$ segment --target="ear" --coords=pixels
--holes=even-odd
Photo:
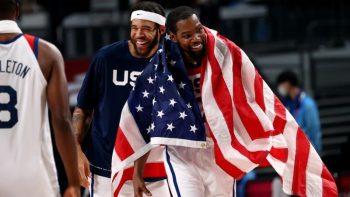
[[[173,42],[177,43],[178,41],[175,34],[170,31],[169,32],[170,38]]]

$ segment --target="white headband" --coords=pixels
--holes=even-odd
[[[137,19],[148,20],[164,26],[166,21],[165,17],[159,14],[147,11],[139,10],[137,10],[132,12],[130,20],[131,21],[135,19]]]

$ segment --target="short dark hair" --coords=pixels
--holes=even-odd
[[[292,86],[297,87],[299,87],[299,81],[297,75],[292,71],[288,71],[290,70],[286,71],[285,71],[280,74],[277,78],[277,85],[278,85],[285,82],[289,82]]]
[[[159,14],[165,17],[165,12],[163,7],[159,4],[154,2],[148,1],[142,1],[137,3],[131,8],[130,15],[130,17],[132,12],[138,10],[142,10],[151,12]]]
[[[167,17],[166,24],[167,28],[173,33],[176,33],[177,31],[176,25],[178,21],[183,20],[184,20],[190,17],[194,14],[196,14],[196,12],[193,8],[186,6],[181,6],[172,10]]]
[[[0,19],[5,19],[9,17],[16,8],[16,4],[21,2],[17,1],[19,0],[0,0]]]

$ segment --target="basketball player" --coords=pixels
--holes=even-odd
[[[174,9],[169,14],[166,22],[170,32],[170,38],[173,42],[165,41],[165,50],[155,56],[146,69],[151,68],[159,79],[170,78],[167,89],[170,95],[176,91],[184,98],[177,101],[179,108],[170,108],[168,97],[157,97],[157,104],[168,107],[165,112],[160,111],[165,118],[161,121],[156,119],[152,125],[155,129],[151,129],[153,133],[146,137],[165,136],[163,144],[167,143],[164,160],[172,196],[189,196],[193,197],[220,196],[233,196],[234,180],[229,174],[235,177],[240,177],[261,164],[267,165],[264,160],[269,157],[264,153],[275,154],[268,161],[283,178],[283,189],[286,194],[301,196],[338,196],[337,187],[331,175],[316,152],[302,132],[296,121],[286,111],[260,76],[245,53],[231,41],[214,31],[203,26],[192,8],[183,6]],[[171,141],[175,135],[175,140],[180,140],[194,139],[175,131],[173,123],[178,120],[185,124],[183,117],[188,114],[188,123],[191,115],[198,114],[198,106],[206,116],[202,119],[196,118],[197,122],[192,126],[182,129],[189,135],[193,133],[207,135],[207,146],[202,149],[190,148],[195,146],[188,140],[188,144],[182,144]],[[134,173],[134,191],[141,191],[136,195],[151,194],[144,186],[140,173]],[[135,172],[140,172],[146,160],[147,154],[135,160]],[[196,96],[197,102],[184,103],[188,96]],[[149,89],[153,91],[163,86],[157,83]],[[271,153],[276,149],[286,149],[286,153]],[[192,85],[183,80],[183,74],[192,80]],[[160,145],[155,140],[149,139],[151,145]],[[147,121],[134,120],[139,123],[149,125]],[[202,129],[198,127],[198,121],[203,121]],[[162,65],[157,64],[158,71],[153,64],[160,61]],[[178,119],[172,118],[179,112]],[[306,166],[299,169],[302,162]],[[135,90],[143,89],[136,85]],[[265,134],[271,131],[277,134]],[[166,72],[159,72],[162,68]],[[294,177],[303,177],[298,180]],[[304,189],[300,190],[301,184]],[[204,125],[207,127],[205,132]]]
[[[0,0],[0,153],[1,157],[0,166],[0,196],[9,196],[14,197],[31,196],[35,197],[40,196],[51,197],[60,195],[58,182],[54,160],[50,134],[48,108],[51,112],[51,120],[58,149],[63,161],[68,178],[68,187],[63,196],[80,196],[80,192],[76,148],[70,120],[70,113],[68,103],[68,97],[67,84],[64,72],[64,65],[62,55],[54,45],[46,41],[30,35],[23,34],[15,21],[19,15],[19,0]]]
[[[207,130],[207,148],[203,149],[192,148],[177,146],[167,145],[165,156],[165,165],[172,196],[188,196],[195,197],[218,196],[232,197],[235,185],[235,179],[222,170],[215,162],[214,153],[214,143]],[[181,6],[171,11],[167,18],[167,26],[170,33],[170,38],[179,45],[189,78],[192,82],[194,94],[203,115],[203,110],[201,102],[200,85],[201,61],[206,53],[206,35],[203,27],[193,9],[185,6]],[[138,175],[143,173],[134,173],[134,190],[140,192],[136,195],[141,197],[143,193],[151,196],[151,192],[144,186],[142,179]],[[135,161],[135,171],[141,171],[147,157],[146,155]]]
[[[135,5],[131,11],[130,28],[130,40],[119,41],[102,48],[98,51],[93,60],[87,73],[78,96],[77,106],[74,111],[73,118],[73,122],[78,141],[78,146],[79,164],[81,185],[85,187],[90,187],[90,192],[95,196],[111,196],[111,165],[112,155],[116,134],[116,128],[119,122],[120,116],[123,106],[127,99],[136,79],[141,73],[150,58],[154,55],[158,48],[160,37],[165,31],[165,13],[163,8],[158,3],[144,1]],[[166,177],[160,181],[154,182],[154,184],[159,184],[159,191],[153,191],[161,196],[169,196],[169,192],[166,181]],[[91,140],[85,155],[81,149],[80,144],[88,134]],[[119,196],[133,196],[133,189],[130,181],[128,188],[120,192]],[[91,132],[88,132],[88,126],[92,120]],[[91,175],[91,182],[87,179]]]

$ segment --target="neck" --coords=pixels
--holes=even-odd
[[[183,54],[185,62],[189,64],[195,65],[199,63],[201,59],[202,58],[198,59],[194,58],[189,54],[185,52]]]
[[[15,33],[3,33],[5,34],[0,33],[0,42],[4,42],[10,40],[14,38],[19,34]]]

